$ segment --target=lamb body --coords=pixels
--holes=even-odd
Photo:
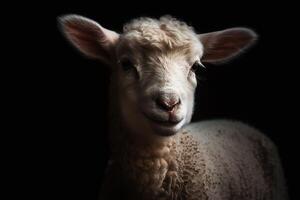
[[[251,200],[264,199],[281,200],[288,199],[284,183],[284,179],[276,147],[270,140],[257,130],[247,125],[236,121],[220,120],[211,120],[196,123],[192,123],[183,128],[178,135],[168,139],[158,145],[145,145],[141,143],[127,142],[123,141],[118,155],[110,164],[107,174],[107,178],[102,191],[102,199],[179,199],[198,200],[205,199],[222,200],[227,199],[234,200],[247,199]]]
[[[92,20],[76,15],[68,15],[61,18],[62,30],[73,45],[88,57],[101,60],[111,66],[112,73],[110,89],[111,157],[101,192],[100,199],[163,200],[199,200],[203,199],[212,200],[256,200],[260,199],[269,200],[283,200],[288,199],[282,171],[276,148],[268,138],[254,128],[236,121],[220,120],[205,121],[189,124],[192,116],[194,101],[194,93],[197,83],[195,69],[203,66],[201,62],[216,63],[224,62],[236,56],[250,46],[255,40],[256,34],[248,28],[233,28],[215,32],[202,34],[196,34],[193,28],[180,21],[168,16],[160,19],[144,18],[136,19],[125,25],[123,33],[119,34],[104,28]]]

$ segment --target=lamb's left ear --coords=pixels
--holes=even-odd
[[[237,28],[232,28],[221,31],[212,32],[198,35],[202,43],[204,48],[204,53],[202,57],[202,62],[215,63],[224,62],[236,56],[244,50],[251,46],[255,41],[257,37],[256,33],[250,29],[246,28]]]
[[[64,34],[69,41],[81,52],[88,57],[95,59],[99,59],[109,64],[113,55],[113,48],[119,37],[117,33],[104,28],[94,21],[84,17],[77,15],[66,15],[59,18],[60,26],[61,24],[61,29]]]

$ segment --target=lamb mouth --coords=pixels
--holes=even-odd
[[[156,124],[163,126],[169,127],[173,127],[180,123],[181,121],[182,120],[178,121],[162,120],[158,119],[154,117],[150,117],[150,116],[144,113],[145,117],[152,122],[154,122]]]

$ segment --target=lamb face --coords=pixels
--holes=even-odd
[[[120,106],[123,117],[131,130],[138,133],[150,129],[152,133],[166,136],[175,134],[185,124],[190,122],[193,110],[194,94],[197,82],[194,70],[201,65],[200,60],[202,53],[202,45],[198,39],[196,34],[187,26],[182,27],[181,31],[176,29],[176,23],[165,23],[152,20],[144,22],[135,21],[125,26],[123,36],[122,34],[116,48],[118,64],[117,69],[121,97]]]

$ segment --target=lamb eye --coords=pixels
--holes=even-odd
[[[202,67],[200,63],[198,62],[200,61],[196,61],[193,65],[192,64],[191,71],[195,72],[196,71],[201,67]]]
[[[141,78],[139,76],[139,74],[136,67],[134,65],[129,59],[124,59],[120,61],[121,66],[123,70],[123,71],[133,73],[136,79],[137,79]]]
[[[120,63],[122,67],[123,70],[125,71],[129,71],[133,69],[135,69],[135,68],[132,62],[128,59],[123,59]]]

